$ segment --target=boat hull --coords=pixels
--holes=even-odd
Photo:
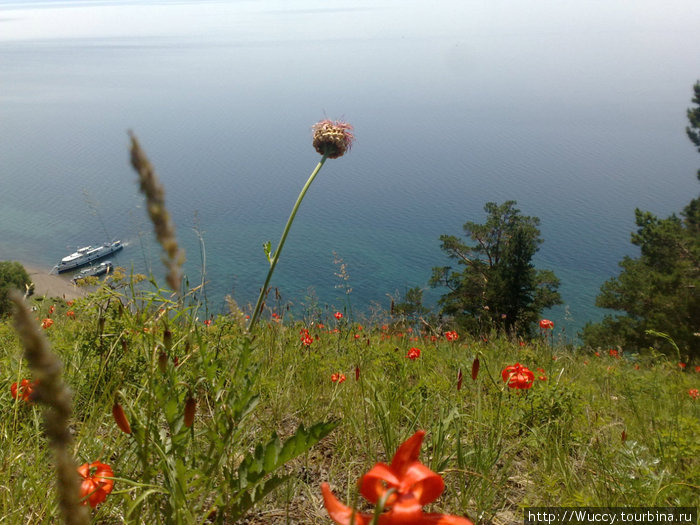
[[[89,268],[83,269],[71,279],[76,283],[82,279],[89,277],[98,277],[109,273],[113,270],[113,266],[110,261],[106,261],[97,266]]]
[[[96,261],[103,259],[124,248],[120,242],[116,242],[109,245],[104,245],[100,250],[69,261],[61,261],[56,268],[57,273],[61,273],[73,270],[91,264]]]

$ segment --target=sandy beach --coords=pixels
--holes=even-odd
[[[35,288],[34,295],[36,296],[57,297],[70,300],[85,296],[89,292],[84,288],[75,286],[68,275],[64,276],[56,274],[50,274],[50,269],[40,267],[22,262],[22,263],[34,284]]]

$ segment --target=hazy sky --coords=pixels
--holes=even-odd
[[[524,2],[517,0],[400,0],[353,2],[355,16],[364,16],[362,34],[346,35],[344,19],[348,14],[343,0],[227,0],[206,2],[153,1],[145,2],[85,0],[46,2],[29,0],[24,2],[0,0],[0,41],[70,37],[187,36],[195,37],[202,32],[245,30],[247,14],[264,12],[277,15],[270,25],[271,32],[283,31],[308,38],[316,33],[326,38],[334,33],[339,38],[350,36],[358,38],[379,37],[387,38],[407,36],[418,37],[489,35],[508,37],[523,34],[562,32],[574,35],[601,32],[643,33],[651,30],[658,38],[669,32],[694,34],[700,25],[700,2],[696,0],[531,0]],[[316,12],[316,17],[294,16]]]

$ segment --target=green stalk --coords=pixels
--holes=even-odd
[[[319,172],[328,156],[328,152],[326,151],[317,166],[311,174],[299,195],[283,231],[281,238],[277,247],[270,259],[270,267],[265,281],[259,296],[248,327],[248,331],[251,331],[255,325],[261,313],[263,300],[270,282],[273,273],[290,229],[298,209],[308,189]]]

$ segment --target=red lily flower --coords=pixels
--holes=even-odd
[[[340,312],[336,312],[334,315],[334,317],[338,320],[342,319],[343,318],[343,314]]]
[[[36,385],[37,387],[38,381],[31,382],[27,379],[22,379],[18,387],[17,382],[13,382],[11,386],[11,394],[14,399],[21,399],[27,403],[31,403],[31,396]]]
[[[474,525],[471,521],[465,518],[452,515],[433,513],[424,513],[422,507],[438,498],[444,489],[444,483],[441,476],[432,471],[418,461],[418,457],[425,432],[421,430],[417,432],[399,447],[389,465],[378,463],[361,479],[359,484],[360,492],[367,500],[376,505],[389,489],[394,491],[387,499],[385,506],[388,510],[379,516],[379,525]],[[339,525],[349,525],[354,518],[355,525],[368,525],[374,519],[371,514],[357,512],[340,502],[332,493],[328,484],[324,482],[321,486],[325,506],[331,519]]]
[[[554,328],[554,324],[551,320],[545,319],[539,320],[539,324],[540,328],[544,330],[548,329],[552,329]]]
[[[43,329],[46,329],[52,326],[54,322],[53,320],[49,318],[45,318],[42,322],[41,326],[42,326]]]
[[[525,389],[531,388],[534,380],[534,375],[532,371],[518,363],[507,367],[502,371],[502,378],[507,383],[510,388]]]
[[[78,472],[82,478],[81,491],[82,504],[85,505],[89,503],[92,508],[105,501],[107,495],[112,491],[114,483],[112,479],[105,479],[114,477],[113,469],[108,465],[98,462],[94,462],[90,464],[86,463],[77,468]],[[93,474],[91,474],[92,469],[95,469]]]
[[[414,360],[420,357],[421,351],[420,349],[413,347],[408,351],[408,352],[406,356],[408,359]]]
[[[458,333],[455,331],[449,331],[444,334],[447,340],[448,341],[453,342],[451,341],[456,341],[459,337]]]
[[[699,396],[700,398],[700,391],[697,389],[689,389],[688,392],[689,396],[693,399],[698,399]]]
[[[310,335],[308,330],[303,328],[300,332],[301,337],[301,341],[303,345],[308,347],[309,346],[313,343],[313,339]]]

